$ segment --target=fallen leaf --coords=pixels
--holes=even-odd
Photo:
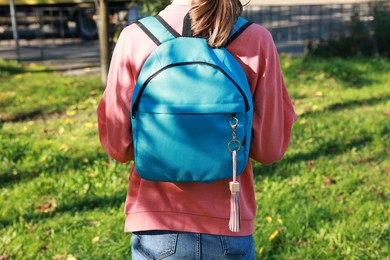
[[[89,95],[92,96],[99,94],[97,93],[99,92],[95,90],[91,90],[93,91],[90,91]]]
[[[48,156],[48,154],[44,154],[39,160],[40,164],[41,163],[47,160]]]
[[[378,163],[374,161],[370,163],[370,166],[375,167],[379,164]]]
[[[309,160],[307,164],[308,166],[307,165],[308,169],[309,173],[314,166],[314,162],[316,161],[312,160]]]
[[[52,203],[46,203],[48,204],[43,204],[36,207],[36,209],[42,211],[46,212],[48,210],[52,207]]]
[[[76,111],[74,110],[68,110],[66,113],[66,115],[71,116],[75,115],[76,113]]]
[[[276,231],[272,233],[269,237],[269,241],[270,241],[274,240],[279,233],[279,230],[276,230]]]
[[[110,165],[110,163],[106,161],[103,161],[101,164],[106,167],[109,167]]]
[[[264,219],[268,222],[271,223],[273,221],[272,217],[268,216]]]
[[[390,115],[390,110],[386,110],[388,111],[383,111],[383,114],[386,115]]]
[[[335,184],[336,182],[336,180],[328,176],[325,177],[325,182],[324,187],[327,187],[331,185],[331,184]]]
[[[95,236],[92,240],[92,243],[97,243],[100,239],[100,238],[98,235],[96,238]]]
[[[74,123],[74,119],[70,118],[65,118],[63,121],[64,124],[69,124]]]
[[[258,254],[261,255],[262,255],[263,251],[264,251],[264,247],[262,247],[258,250]]]
[[[88,122],[83,125],[87,128],[95,128],[96,127],[94,123]]]
[[[51,202],[40,205],[38,205],[35,209],[40,211],[44,213],[46,213],[54,211],[57,206],[56,198],[55,197],[51,197],[53,198],[50,198]]]
[[[70,146],[69,146],[66,144],[62,144],[60,147],[61,151],[65,153],[69,151],[70,150]]]
[[[28,225],[30,224],[26,225],[26,229],[27,228],[29,232],[35,232],[38,226],[36,225]]]
[[[349,210],[345,210],[345,211],[347,214],[351,214],[355,212],[351,209],[347,209]]]
[[[301,242],[297,242],[293,245],[296,247],[304,246],[308,246],[311,244],[309,242],[305,241]]]
[[[98,221],[89,221],[88,224],[92,226],[98,226],[96,227],[100,226],[101,223]]]
[[[379,192],[376,188],[372,187],[370,188],[370,192],[371,192],[380,197],[384,197],[384,195],[385,197],[384,192],[380,191]]]
[[[11,256],[7,254],[2,255],[0,256],[0,260],[5,260],[11,258]]]
[[[308,122],[307,121],[306,119],[303,119],[299,120],[299,122],[300,125],[304,125]]]
[[[46,251],[49,249],[49,245],[45,245],[41,247],[41,250]]]

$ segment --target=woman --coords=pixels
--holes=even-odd
[[[227,228],[230,212],[229,202],[230,192],[227,188],[228,179],[207,184],[199,183],[180,183],[154,182],[141,179],[133,166],[129,179],[129,187],[125,207],[125,232],[132,232],[132,259],[212,259],[216,258],[237,259],[254,259],[255,255],[253,236],[256,207],[252,167],[250,160],[243,173],[238,178],[242,188],[240,192],[241,210],[241,230],[235,234]],[[281,159],[289,144],[292,126],[296,118],[281,72],[277,52],[270,33],[260,25],[252,24],[236,39],[227,48],[243,67],[248,78],[253,98],[254,112],[250,157],[265,165],[273,163]],[[120,162],[129,162],[134,156],[129,107],[136,80],[143,64],[157,45],[134,23],[123,30],[114,51],[108,77],[107,86],[97,110],[100,140],[108,155]],[[239,0],[175,0],[159,14],[176,32],[182,32],[184,16],[190,11],[193,33],[199,35],[208,36],[208,44],[212,47],[221,47],[226,42],[236,19],[242,13],[242,6]]]

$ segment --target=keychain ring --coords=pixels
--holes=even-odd
[[[228,145],[228,150],[231,152],[235,151],[238,152],[240,150],[241,146],[241,142],[238,140],[231,140],[231,142],[230,140],[228,144],[227,147]],[[237,148],[236,149],[232,149],[231,146],[234,142],[235,143],[237,144]]]

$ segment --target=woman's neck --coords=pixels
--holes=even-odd
[[[193,0],[173,0],[172,5],[191,5],[192,1]]]

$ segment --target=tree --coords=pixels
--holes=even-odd
[[[95,4],[98,16],[97,22],[98,28],[99,40],[100,54],[101,74],[102,84],[104,88],[106,86],[107,76],[110,62],[111,52],[111,45],[109,39],[109,21],[108,17],[109,13],[108,11],[109,7],[109,0],[95,0]],[[145,13],[151,14],[156,14],[160,10],[171,2],[170,0],[132,0],[129,5],[130,6],[136,3],[142,6]]]
[[[109,34],[108,27],[109,29],[108,8],[108,0],[95,0],[95,3],[98,16],[97,15],[98,34],[99,38],[100,58],[101,74],[102,86],[106,86],[108,70],[109,69],[111,50],[109,40]]]
[[[161,10],[167,5],[171,3],[171,0],[138,0],[136,2],[143,6],[144,11],[147,13],[152,15],[157,13]]]

